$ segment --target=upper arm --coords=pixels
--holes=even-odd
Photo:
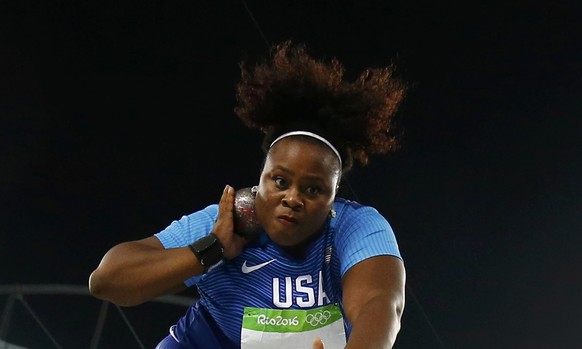
[[[342,300],[345,313],[349,321],[353,323],[358,317],[366,305],[372,303],[386,307],[387,311],[394,309],[399,317],[401,315],[404,305],[405,281],[406,277],[403,261],[398,257],[386,255],[382,255],[366,259],[355,265],[346,272],[342,280],[343,296]]]
[[[141,244],[152,248],[163,249],[164,249],[164,247],[159,239],[155,236],[149,236],[149,237],[139,240],[134,241],[134,243]]]
[[[159,239],[155,236],[151,236],[149,237],[135,241],[135,243],[144,245],[152,248],[164,250],[165,248]],[[180,283],[180,284],[170,288],[167,293],[168,294],[174,294],[182,291],[186,289],[187,287],[184,283]]]

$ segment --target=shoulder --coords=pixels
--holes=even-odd
[[[385,217],[374,207],[340,197],[335,199],[334,204],[334,209],[336,212],[336,218],[331,220],[338,224],[344,224],[351,222],[374,220],[386,221]]]
[[[195,212],[185,215],[180,218],[173,221],[163,230],[155,234],[166,248],[170,248],[184,246],[199,238],[208,234],[211,230],[218,213],[218,204],[212,204]]]
[[[365,240],[372,241],[379,239],[385,241],[395,241],[395,235],[389,222],[376,208],[353,201],[340,198],[334,203],[334,210],[336,210],[336,217],[330,219],[330,226],[335,232],[335,236],[336,244],[353,244],[354,241],[361,245]]]
[[[390,255],[401,258],[396,237],[392,228],[387,220],[376,208],[353,201],[340,198],[334,202],[334,208],[336,211],[336,217],[330,220],[330,226],[334,234],[334,245],[340,262],[342,275],[354,265],[368,258],[381,255]]]
[[[180,218],[172,222],[170,226],[180,226],[187,229],[193,225],[203,224],[207,224],[209,222],[214,223],[215,220],[218,214],[218,204],[211,204],[200,210],[184,215]]]
[[[352,200],[341,197],[336,197],[334,201],[334,207],[336,206],[340,208],[351,210],[370,209],[376,211],[376,209],[372,206],[363,204],[357,201]]]
[[[216,217],[218,213],[218,204],[211,204],[202,209],[192,213],[185,217],[199,218],[198,219],[210,218],[214,220]]]

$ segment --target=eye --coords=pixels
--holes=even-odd
[[[287,186],[287,182],[284,178],[280,177],[274,177],[273,180],[277,186],[277,187],[281,188],[285,188]]]
[[[305,189],[305,191],[306,193],[311,196],[315,196],[321,193],[321,188],[316,186],[310,186]]]

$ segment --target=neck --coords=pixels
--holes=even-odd
[[[316,233],[310,236],[304,240],[297,244],[292,246],[280,246],[283,251],[284,251],[292,257],[298,259],[302,259],[306,254],[308,252],[309,246],[321,236],[327,227],[327,220],[325,225]]]

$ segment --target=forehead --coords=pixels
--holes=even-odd
[[[308,165],[313,168],[332,172],[339,171],[339,160],[333,151],[325,144],[316,139],[300,136],[291,136],[280,140],[271,147],[267,155],[266,163],[273,165],[280,162],[293,163],[304,167]]]

